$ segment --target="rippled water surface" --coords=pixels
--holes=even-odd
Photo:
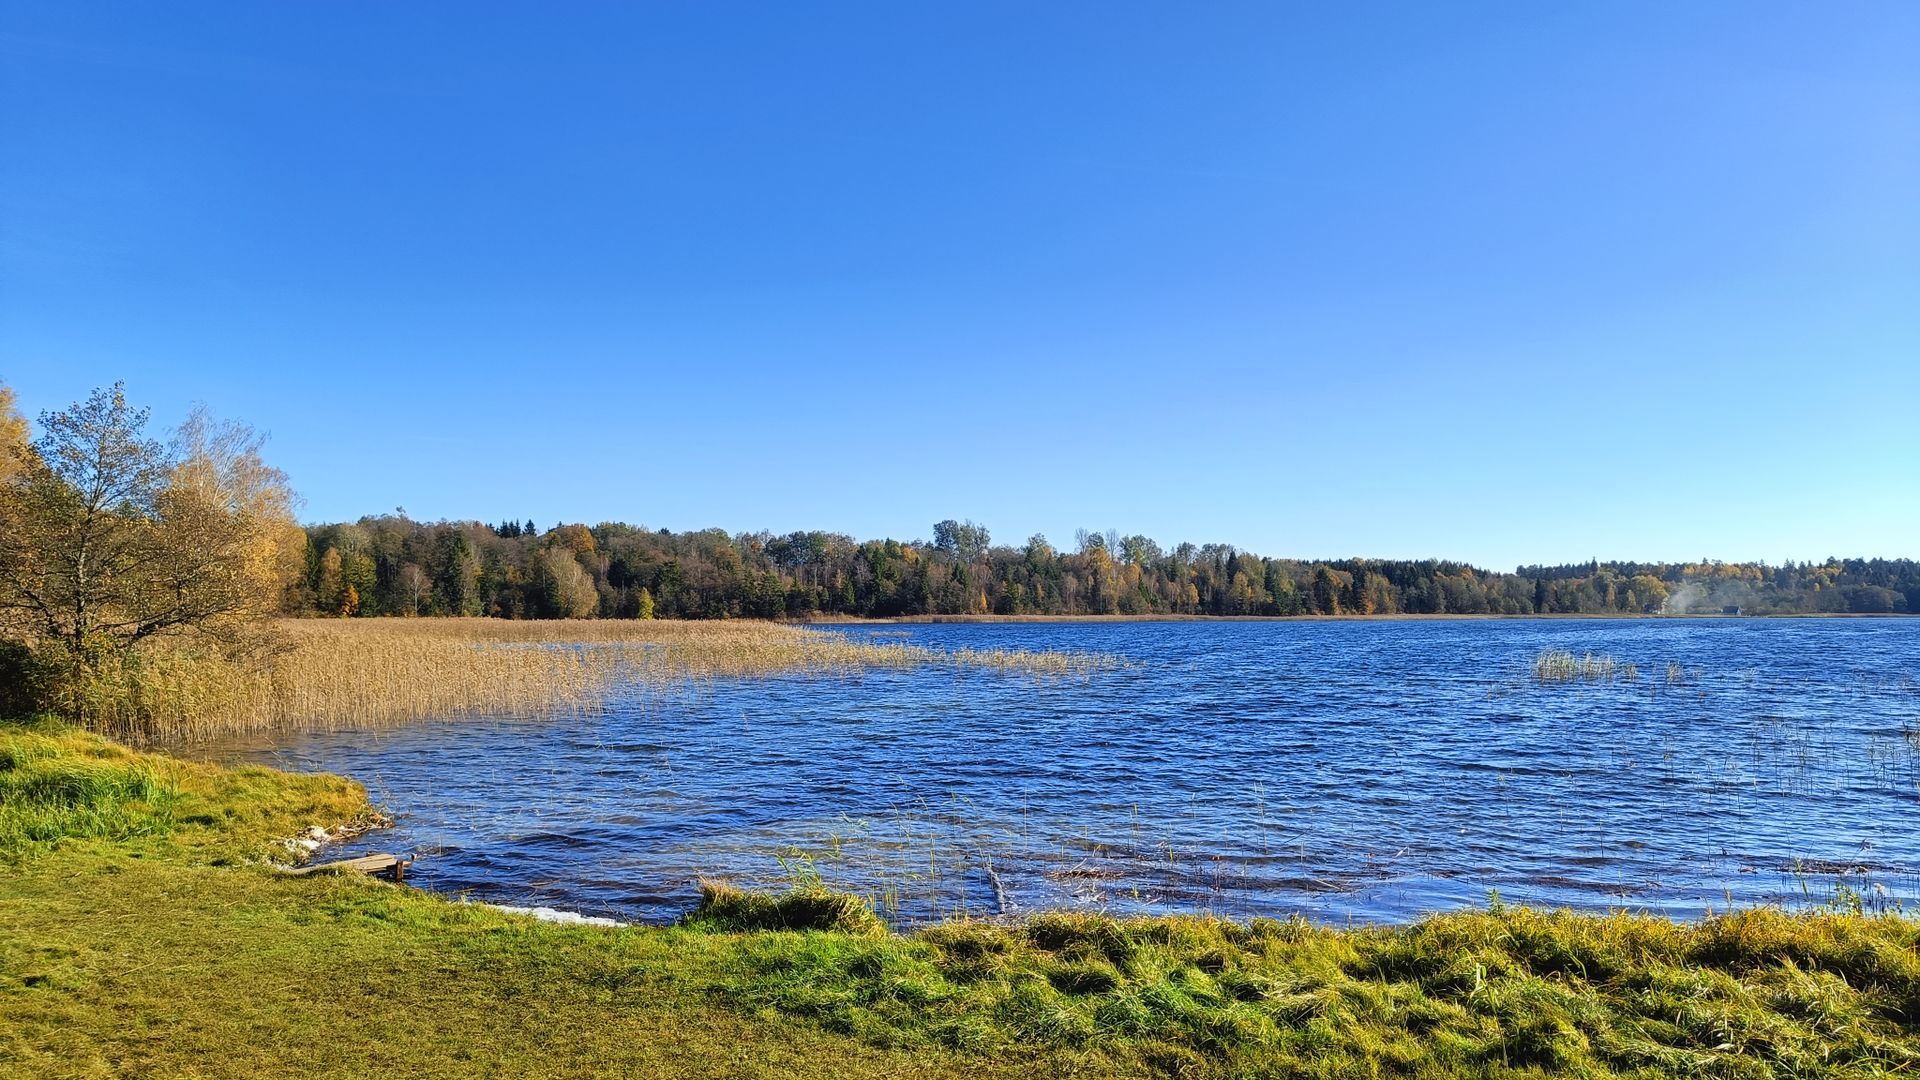
[[[385,731],[303,735],[219,753],[358,777],[399,822],[342,850],[414,851],[416,883],[496,902],[534,903],[629,919],[669,920],[693,904],[701,876],[777,888],[799,873],[874,895],[898,922],[1071,906],[1384,921],[1485,901],[1493,888],[1509,901],[1692,914],[1733,902],[1821,903],[1858,894],[1866,905],[1920,904],[1920,620],[1765,620],[1725,619],[929,625],[838,630],[930,645],[1094,650],[1124,658],[1127,666],[1080,679],[943,669],[726,683],[617,701],[600,713],[551,719],[461,719]],[[1538,685],[1528,677],[1533,657],[1549,647],[1609,654],[1639,671],[1614,683]]]

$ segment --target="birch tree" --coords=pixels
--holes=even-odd
[[[304,539],[293,517],[293,498],[284,475],[260,459],[261,438],[243,425],[219,423],[197,412],[178,430],[171,444],[147,436],[148,411],[129,406],[122,385],[116,384],[63,411],[41,414],[39,439],[12,451],[14,471],[0,486],[0,608],[15,636],[63,645],[83,660],[99,650],[128,650],[157,635],[189,632],[231,645],[257,620],[273,611],[287,582],[299,572]]]

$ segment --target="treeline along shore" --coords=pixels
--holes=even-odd
[[[1595,562],[1494,571],[1446,560],[1269,558],[1225,544],[1163,546],[1146,536],[1082,532],[1066,550],[1037,535],[1017,545],[996,545],[982,525],[948,520],[934,525],[932,541],[866,540],[820,530],[794,533],[653,530],[623,523],[537,525],[527,522],[421,522],[391,515],[306,527],[306,570],[286,596],[289,613],[333,615],[484,615],[505,618],[890,618],[931,616],[1260,616],[1640,614],[1883,614],[1920,612],[1920,564],[1910,559],[1831,559],[1817,564]]]
[[[510,628],[497,620],[629,620],[616,642],[572,625],[537,632],[553,640],[592,640],[600,654],[757,657],[778,668],[841,664],[832,641],[769,625],[724,639],[652,620],[947,618],[1353,617],[1578,614],[1883,614],[1920,612],[1920,566],[1911,560],[1831,560],[1813,565],[1580,563],[1496,573],[1458,562],[1354,559],[1320,561],[1268,558],[1224,544],[1162,546],[1146,536],[1081,531],[1067,551],[1036,535],[1017,545],[996,544],[984,526],[950,519],[933,525],[931,541],[858,540],[836,533],[673,532],[623,524],[420,522],[397,515],[301,526],[288,478],[262,458],[263,439],[245,425],[197,412],[160,438],[118,384],[29,424],[0,385],[0,712],[47,712],[141,740],[185,732],[260,730],[301,715],[355,723],[523,703],[528,687],[552,686],[561,700],[596,682],[596,672],[518,670],[483,645]],[[381,637],[372,626],[325,618],[291,632],[284,616],[447,616],[447,625]],[[1085,665],[1071,656],[959,656],[918,660],[1071,669]],[[420,678],[417,665],[449,648],[462,662],[433,661],[449,679]],[[893,652],[859,662],[900,661]]]

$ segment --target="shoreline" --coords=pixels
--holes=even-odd
[[[1748,614],[1705,613],[1653,614],[1613,612],[1601,613],[1493,614],[1487,613],[1401,613],[1354,615],[1219,615],[1185,614],[1106,615],[1092,614],[933,614],[874,617],[826,615],[777,621],[801,626],[951,624],[995,624],[1205,622],[1395,622],[1406,621],[1620,621],[1643,620],[1674,621],[1754,621],[1834,619],[1863,620],[1920,618],[1920,614],[1900,612],[1878,613],[1824,612]]]
[[[263,864],[321,823],[369,820],[366,788],[341,776],[213,766],[130,749],[65,726],[0,726],[1,839],[0,914],[11,932],[0,951],[0,1072],[24,1075],[409,1075],[593,1075],[926,1078],[1320,1075],[1637,1076],[1885,1074],[1920,1066],[1920,1030],[1906,1004],[1920,999],[1920,922],[1905,914],[1758,907],[1685,920],[1627,913],[1586,914],[1502,904],[1431,915],[1412,924],[1327,926],[1301,919],[1117,916],[1098,911],[1038,911],[1015,922],[953,921],[910,930],[887,929],[863,899],[804,885],[785,893],[749,893],[712,883],[678,925],[614,927],[583,917],[514,910],[354,874],[292,877]],[[95,778],[83,807],[16,796],[81,771]]]

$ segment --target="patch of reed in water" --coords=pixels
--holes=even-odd
[[[1631,680],[1637,677],[1637,669],[1633,664],[1620,665],[1611,655],[1586,653],[1577,658],[1569,650],[1554,649],[1542,652],[1533,660],[1532,674],[1537,681],[1545,683],[1614,681],[1617,677]]]

